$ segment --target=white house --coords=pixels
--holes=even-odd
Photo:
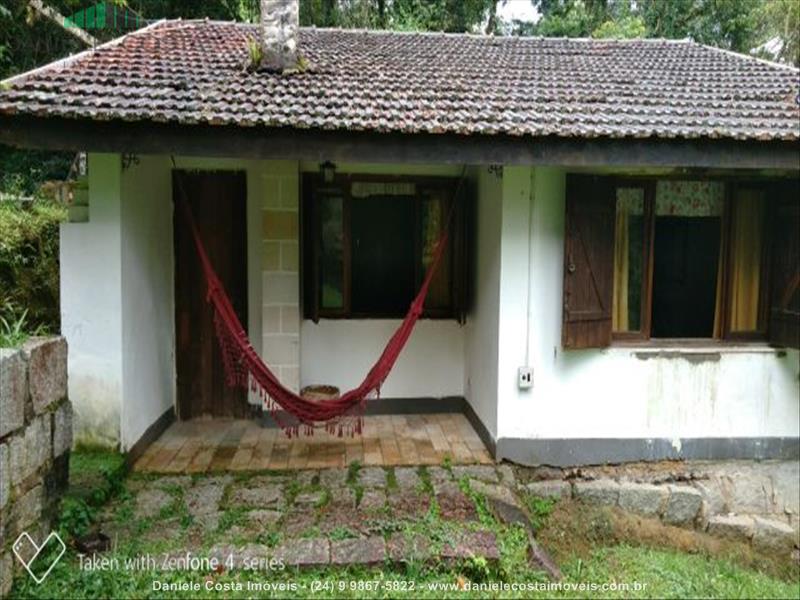
[[[197,260],[185,220],[172,204],[183,184],[210,255],[256,349],[289,388],[328,383],[348,390],[360,381],[407,310],[444,226],[450,227],[449,246],[428,298],[424,316],[372,407],[440,406],[465,411],[497,460],[560,465],[665,458],[798,457],[800,429],[800,120],[798,70],[680,40],[581,40],[301,29],[297,41],[301,69],[247,69],[248,44],[260,30],[245,24],[181,20],[160,22],[102,46],[11,79],[0,88],[0,142],[25,146],[89,151],[89,220],[63,224],[61,232],[62,325],[69,344],[69,388],[78,418],[78,439],[101,441],[129,450],[177,417],[258,415],[261,400],[226,388]]]

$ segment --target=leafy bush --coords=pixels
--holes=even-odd
[[[0,316],[3,320],[0,326],[9,339],[32,333],[53,333],[59,331],[59,222],[65,218],[65,208],[50,202],[38,200],[25,205],[9,202],[0,202]]]

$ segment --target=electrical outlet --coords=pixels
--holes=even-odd
[[[518,367],[518,387],[521,389],[529,389],[533,387],[533,369],[530,367]]]

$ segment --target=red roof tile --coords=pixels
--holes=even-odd
[[[248,54],[246,41],[258,35],[254,25],[203,21],[164,21],[93,50],[8,80],[0,90],[0,114],[124,120],[381,131],[476,134],[505,134],[519,136],[709,138],[800,140],[800,70],[684,41],[646,40],[618,41],[478,36],[469,35],[313,29],[301,29],[298,48],[311,67],[300,74],[247,73],[243,68]]]

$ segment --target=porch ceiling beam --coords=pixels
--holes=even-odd
[[[223,157],[258,159],[290,159],[316,161],[533,165],[550,165],[576,168],[607,167],[655,167],[681,169],[729,169],[780,170],[796,173],[800,170],[800,145],[796,142],[761,141],[626,139],[525,138],[506,136],[466,136],[451,134],[408,134],[310,130],[202,125],[182,125],[146,122],[122,122],[73,119],[0,116],[0,143],[20,147],[79,151]]]

